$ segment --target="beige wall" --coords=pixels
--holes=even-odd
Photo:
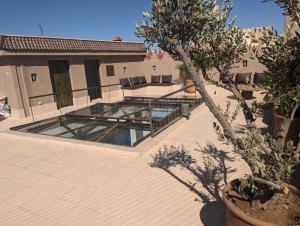
[[[168,53],[164,52],[162,57],[161,60],[158,56],[158,53],[154,53],[150,56],[152,57],[145,58],[143,65],[143,74],[147,77],[147,81],[150,82],[151,80],[151,75],[167,75],[172,74],[172,77],[173,81],[177,81],[179,78],[179,71],[176,66],[182,62],[175,61],[170,57]],[[154,70],[153,66],[155,66],[156,70]]]
[[[254,73],[262,73],[267,69],[263,66],[265,65],[260,64],[257,59],[253,58],[250,53],[245,53],[243,59],[238,63],[234,65],[231,71],[231,73],[235,73],[233,74],[240,73],[252,73],[251,79],[253,82],[253,77]],[[219,74],[216,70],[212,70],[210,73],[211,77],[215,80],[219,80]],[[247,60],[247,67],[244,67],[243,64],[243,60]]]
[[[144,55],[130,55],[128,56],[124,55],[112,56],[108,56],[24,56],[1,58],[0,73],[0,92],[1,92],[8,96],[9,102],[11,106],[13,115],[24,117],[24,113],[25,111],[27,116],[31,115],[30,105],[41,108],[37,111],[42,112],[40,109],[47,105],[47,111],[55,109],[55,105],[52,104],[49,109],[49,104],[54,102],[53,96],[42,97],[33,99],[29,102],[30,97],[53,93],[52,88],[50,74],[48,64],[48,60],[67,60],[69,64],[70,80],[71,80],[72,90],[85,89],[87,86],[85,74],[84,61],[87,60],[98,60],[100,64],[99,71],[101,86],[119,83],[119,78],[126,76],[137,76],[143,74],[143,69]],[[75,105],[79,105],[87,101],[87,91],[74,92],[73,101]],[[114,65],[115,76],[109,77],[106,73],[106,65]],[[36,82],[32,82],[31,77],[31,73],[36,73],[38,81]],[[108,90],[103,88],[103,96]],[[120,87],[116,86],[109,89],[115,89]],[[124,72],[124,67],[126,67],[125,75]],[[19,114],[21,110],[23,114]],[[22,102],[23,98],[24,105]]]
[[[141,56],[101,56],[99,59],[100,63],[100,67],[99,69],[101,81],[101,85],[107,85],[112,84],[119,83],[119,79],[123,77],[130,77],[139,76],[143,75],[143,63],[144,57],[143,55]],[[107,76],[106,71],[106,66],[109,65],[114,65],[114,68],[115,76]],[[125,71],[124,72],[124,67],[126,67]]]
[[[296,23],[292,20],[291,16],[286,15],[285,18],[285,34],[287,34],[289,30],[292,33],[296,31],[299,31],[299,28]],[[293,34],[292,37],[294,36]]]
[[[25,113],[24,112],[20,91],[18,83],[18,78],[14,75],[16,74],[16,70],[15,66],[11,66],[10,59],[6,58],[2,58],[4,59],[1,59],[0,68],[0,92],[8,97],[8,102],[12,109],[14,109],[12,114],[18,117],[24,117]]]
[[[145,75],[148,82],[151,82],[151,75],[172,74],[173,82],[179,81],[179,71],[176,66],[181,63],[173,60],[166,52],[161,55],[155,52],[145,57],[144,55],[90,56],[23,56],[2,58],[0,66],[0,91],[8,96],[9,102],[12,108],[13,115],[23,117],[25,111],[27,116],[31,115],[30,103],[39,112],[56,110],[56,106],[54,102],[53,96],[42,97],[28,101],[29,97],[49,94],[53,93],[48,63],[49,60],[67,60],[69,64],[69,68],[72,90],[85,89],[87,85],[85,74],[84,60],[99,60],[99,68],[100,82],[102,86],[113,84],[119,84],[119,79],[123,77],[131,77]],[[248,66],[243,68],[242,61],[236,65],[237,67],[232,70],[233,73],[258,72],[262,72],[265,68],[255,60],[246,54],[244,58],[248,60]],[[79,106],[89,101],[86,91],[81,91],[73,94],[73,99],[74,105]],[[102,90],[103,97],[107,97],[116,94],[120,94],[118,85],[114,87],[104,88]],[[114,65],[115,76],[107,76],[106,69],[106,65]],[[38,82],[31,82],[31,73],[37,73]],[[212,76],[218,80],[219,76],[217,72],[212,72]]]

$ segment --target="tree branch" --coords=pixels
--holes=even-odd
[[[260,146],[264,152],[268,155],[270,155],[272,151],[271,150],[268,146],[263,143],[263,138],[260,132],[257,128],[255,123],[255,119],[252,112],[244,98],[242,96],[236,85],[237,84],[230,83],[231,90],[234,95],[237,99],[241,106],[243,110],[244,117],[246,121],[248,130],[252,136],[260,145]]]
[[[295,159],[296,165],[300,165],[300,142],[299,140],[296,150]],[[300,133],[299,136],[300,138]]]
[[[229,83],[229,85],[223,84],[221,84],[208,78],[208,76],[207,75],[207,79],[214,84],[231,92],[232,92],[235,97],[240,104],[243,110],[244,117],[246,121],[247,124],[247,128],[252,136],[260,145],[260,146],[264,152],[268,155],[272,154],[271,153],[271,149],[265,145],[262,141],[263,141],[263,139],[260,132],[257,128],[255,122],[255,120],[253,114],[244,98],[242,96],[236,85],[232,83]]]
[[[203,76],[206,81],[208,81],[214,85],[218,87],[220,87],[231,92],[231,90],[230,86],[226,85],[227,84],[220,83],[209,78],[207,74],[205,69],[201,69]]]
[[[274,189],[279,192],[286,194],[290,191],[289,190],[287,186],[281,185],[276,184],[268,180],[267,180],[253,176],[251,176],[251,179],[255,182],[266,185]]]

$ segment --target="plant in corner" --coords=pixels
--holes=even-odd
[[[213,83],[233,93],[242,109],[246,124],[247,133],[238,136],[231,124],[236,115],[236,110],[232,115],[228,110],[222,111],[216,104],[206,90],[203,80],[209,80],[209,70],[216,69],[222,76],[227,76],[234,65],[246,50],[242,31],[236,27],[234,20],[229,23],[228,19],[232,8],[231,0],[224,0],[219,4],[214,0],[152,0],[152,12],[143,14],[145,19],[137,27],[137,36],[144,38],[146,43],[150,45],[157,43],[161,49],[165,50],[176,59],[183,61],[196,86],[197,90],[214,116],[218,123],[214,123],[214,127],[220,139],[233,145],[234,149],[247,162],[253,174],[245,176],[227,185],[223,193],[228,212],[227,225],[273,225],[280,222],[287,225],[300,223],[300,202],[299,191],[288,185],[290,176],[293,171],[295,165],[299,163],[300,144],[296,147],[289,140],[281,147],[274,145],[274,141],[271,136],[263,136],[256,126],[253,110],[244,99],[235,84],[229,80],[227,84]],[[281,213],[270,213],[275,208],[279,209]],[[291,206],[284,206],[287,202]],[[278,203],[275,207],[272,203]],[[280,202],[285,204],[280,206]],[[263,199],[265,204],[261,203]]]
[[[287,140],[293,140],[296,144],[299,140],[300,124],[300,102],[299,98],[300,88],[300,34],[298,30],[293,28],[300,26],[299,13],[300,15],[299,1],[291,0],[275,0],[275,2],[285,10],[286,14],[291,17],[291,24],[287,27],[285,35],[278,36],[277,31],[269,27],[265,29],[264,36],[260,41],[262,48],[262,50],[258,57],[259,62],[265,65],[266,69],[265,73],[266,77],[265,82],[262,84],[267,93],[266,96],[266,101],[273,103],[274,121],[274,129],[273,133],[276,140],[276,144],[282,147]]]

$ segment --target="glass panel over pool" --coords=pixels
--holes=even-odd
[[[74,111],[61,116],[11,128],[11,130],[57,137],[89,141],[93,142],[110,144],[130,147],[134,147],[148,136],[164,129],[175,120],[181,117],[181,104],[188,103],[191,109],[203,102],[198,99],[178,99],[152,100],[153,102],[149,105],[149,99],[141,98],[139,99],[131,99],[116,103],[110,104],[97,104]]]

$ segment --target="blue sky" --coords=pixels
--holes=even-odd
[[[37,23],[41,23],[46,36],[94,39],[107,40],[111,40],[113,36],[118,35],[122,37],[125,41],[143,41],[134,36],[135,28],[135,23],[140,21],[142,17],[141,12],[150,10],[151,0],[55,0],[2,0],[0,6],[0,34],[33,35],[39,35],[40,33]],[[283,17],[279,8],[272,3],[261,3],[261,0],[234,0],[234,8],[232,12],[232,16],[237,16],[237,24],[241,27],[250,27],[266,25],[272,25],[281,32],[283,29]]]

